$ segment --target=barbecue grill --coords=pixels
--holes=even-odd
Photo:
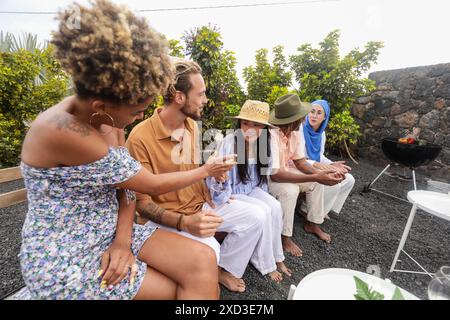
[[[390,161],[390,162],[372,182],[365,186],[363,192],[376,191],[392,197],[398,198],[394,196],[372,188],[373,184],[390,168],[392,164],[397,163],[412,170],[412,175],[414,186],[414,190],[417,190],[417,187],[415,175],[415,170],[419,167],[428,164],[437,158],[442,149],[441,145],[429,144],[421,145],[416,142],[411,144],[399,143],[397,138],[384,138],[381,144],[381,148],[384,154]],[[400,199],[402,200],[407,201],[404,199]]]

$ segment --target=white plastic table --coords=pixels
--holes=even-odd
[[[401,272],[421,274],[426,274],[432,277],[432,274],[428,272],[425,268],[407,253],[403,249],[411,227],[417,209],[420,209],[428,213],[445,220],[450,221],[450,196],[449,194],[420,190],[408,191],[407,198],[413,205],[395,256],[390,269],[390,272]],[[401,252],[408,256],[411,260],[421,268],[423,272],[412,271],[408,270],[395,269],[399,256]]]
[[[397,286],[388,281],[369,274],[349,269],[333,268],[329,269],[325,269],[314,272],[308,275],[300,281],[296,288],[292,298],[294,300],[355,300],[354,295],[357,293],[355,281],[353,277],[356,276],[367,283],[371,289],[375,290],[383,294],[385,300],[391,300]],[[421,300],[404,289],[399,288],[403,296],[407,300]]]

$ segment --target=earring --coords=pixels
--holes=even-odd
[[[111,121],[111,130],[109,132],[105,133],[100,132],[101,135],[107,135],[112,132],[114,127],[115,127],[115,122],[112,116],[110,115],[106,112],[103,114],[101,114],[97,112],[93,114],[92,114],[89,122],[92,127],[92,123],[93,117],[100,116],[100,117],[106,115]]]

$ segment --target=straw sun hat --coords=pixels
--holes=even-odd
[[[270,109],[269,104],[264,102],[253,100],[247,100],[242,107],[238,116],[232,117],[230,118],[238,120],[237,119],[250,121],[266,125],[270,127],[274,126],[269,123],[269,119]]]

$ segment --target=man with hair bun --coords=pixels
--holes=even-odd
[[[266,215],[261,207],[238,200],[235,200],[215,208],[211,200],[209,192],[204,181],[200,181],[188,187],[162,195],[150,196],[143,194],[137,194],[137,208],[142,222],[150,220],[153,226],[168,230],[206,244],[214,249],[219,267],[219,282],[232,292],[244,292],[246,287],[242,277],[261,234]],[[176,72],[174,81],[164,97],[164,107],[156,109],[152,117],[135,126],[127,139],[127,146],[131,155],[150,171],[156,174],[178,171],[192,170],[198,167],[200,160],[198,141],[199,130],[195,120],[200,120],[203,108],[207,104],[206,90],[200,67],[196,62],[176,58],[175,62]],[[221,246],[214,237],[216,232],[228,233]]]
[[[139,162],[132,158],[124,147],[113,148],[108,140],[114,130],[121,130],[136,120],[143,118],[143,113],[158,95],[164,94],[173,77],[173,68],[166,43],[157,32],[150,28],[145,19],[136,16],[128,9],[105,0],[99,0],[86,7],[75,3],[59,14],[59,29],[54,33],[52,42],[56,56],[64,70],[72,77],[75,93],[39,115],[31,125],[22,146],[21,167],[28,194],[29,208],[22,232],[22,244],[19,256],[24,281],[32,299],[215,299],[219,298],[217,266],[214,251],[204,244],[149,225],[134,225],[135,206],[134,191],[154,196],[191,185],[211,175],[216,176],[226,173],[232,166],[211,161],[201,167],[188,171],[156,175],[143,168]],[[79,26],[73,28],[68,22],[74,12],[80,12]]]

